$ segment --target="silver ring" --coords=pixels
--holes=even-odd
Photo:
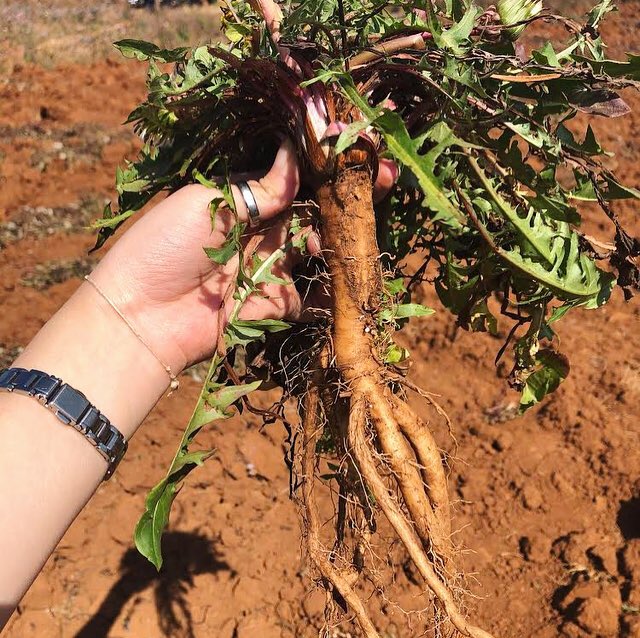
[[[252,227],[257,226],[260,221],[260,214],[254,194],[246,181],[241,181],[236,183],[244,202],[248,212],[249,224]]]

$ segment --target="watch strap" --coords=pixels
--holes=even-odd
[[[0,391],[6,391],[34,397],[55,414],[64,424],[72,426],[86,437],[108,463],[108,467],[104,480],[110,479],[127,449],[128,445],[124,437],[97,408],[90,403],[84,394],[63,382],[59,378],[37,370],[28,370],[21,368],[9,368],[0,371]]]

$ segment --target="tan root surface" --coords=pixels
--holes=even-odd
[[[303,449],[301,462],[303,511],[309,556],[330,596],[353,613],[366,638],[380,637],[355,584],[363,566],[357,563],[364,557],[368,536],[372,530],[372,509],[381,509],[427,586],[426,596],[436,600],[436,616],[444,614],[446,620],[439,628],[440,633],[458,633],[473,638],[491,638],[488,633],[470,624],[459,607],[453,592],[455,573],[447,480],[441,454],[427,425],[391,388],[391,381],[376,344],[377,325],[376,316],[382,302],[382,277],[372,197],[372,177],[366,153],[353,150],[339,157],[336,176],[318,189],[317,198],[321,213],[323,244],[332,283],[333,322],[331,348],[327,346],[316,362],[302,406]],[[317,469],[316,445],[325,423],[346,463],[337,506],[336,545],[332,551],[324,547],[320,537],[321,526],[314,493],[314,479]],[[354,526],[360,535],[352,562],[340,550],[347,515],[359,520]],[[360,517],[353,514],[354,503],[360,507]]]

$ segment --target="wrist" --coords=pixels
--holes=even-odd
[[[128,440],[169,385],[169,375],[117,314],[88,284],[84,283],[71,298],[42,329],[17,360],[14,365],[29,369],[38,369],[58,377],[87,396],[88,400],[98,408]]]
[[[98,297],[118,319],[158,362],[170,378],[176,377],[191,363],[178,342],[171,334],[173,323],[179,323],[181,317],[172,318],[172,326],[168,326],[165,303],[149,299],[143,289],[135,279],[123,273],[120,267],[114,275],[106,264],[109,256],[90,274],[88,285],[94,288],[93,294]]]

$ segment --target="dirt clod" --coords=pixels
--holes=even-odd
[[[624,620],[622,624],[623,630],[623,636],[626,638],[640,638],[640,615],[635,615],[633,616],[627,616]]]
[[[530,510],[538,510],[544,503],[543,497],[539,489],[531,483],[527,483],[523,488],[521,494],[523,503],[526,508]]]
[[[618,635],[619,625],[619,614],[620,608],[613,605],[610,601],[599,598],[589,598],[580,602],[576,612],[576,623],[590,635],[599,636],[614,636]]]
[[[546,537],[542,535],[534,535],[530,537],[522,537],[520,540],[520,550],[526,560],[530,562],[541,563],[548,559],[551,551],[551,541]]]
[[[513,435],[509,431],[505,431],[498,434],[493,443],[493,448],[500,452],[503,452],[510,449],[513,445],[514,439]]]
[[[606,572],[613,576],[617,574],[617,563],[616,546],[610,539],[591,530],[586,531],[575,531],[557,540],[554,544],[554,554],[560,558],[568,568],[575,569],[592,570],[598,572]]]
[[[625,575],[636,585],[640,586],[640,539],[631,539],[626,544],[622,553],[622,565]]]

